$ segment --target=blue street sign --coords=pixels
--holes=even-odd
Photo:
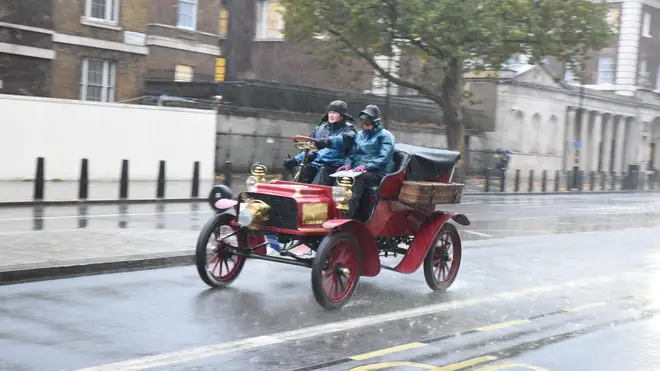
[[[574,141],[573,144],[573,148],[581,148],[581,141]]]

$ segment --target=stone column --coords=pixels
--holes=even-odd
[[[612,144],[614,120],[612,115],[603,116],[601,127],[602,132],[603,148],[601,153],[602,165],[601,171],[606,171],[609,175],[610,168],[610,164],[611,154],[613,149]]]
[[[564,144],[559,148],[563,148],[563,170],[569,170],[572,168],[574,161],[574,150],[572,146],[572,143],[574,140],[575,123],[576,111],[574,107],[568,107],[565,117],[565,121],[563,126],[564,130],[560,139]]]
[[[626,117],[621,116],[617,116],[617,121],[615,137],[616,143],[614,159],[614,171],[618,172],[622,171],[625,157],[624,145],[625,141],[626,129]]]
[[[588,172],[588,163],[589,145],[590,141],[588,137],[589,131],[590,116],[591,112],[587,110],[583,110],[579,138],[581,142],[580,153],[580,169]]]
[[[625,165],[632,164],[639,164],[639,148],[641,144],[641,134],[643,122],[636,118],[632,118],[628,127],[627,134],[627,160]]]
[[[590,171],[598,171],[599,157],[600,153],[601,135],[601,131],[603,116],[601,112],[595,112],[593,120],[593,128],[591,132],[590,143],[591,152],[590,159]]]

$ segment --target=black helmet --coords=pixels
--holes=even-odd
[[[328,117],[327,113],[331,111],[339,112],[343,116],[345,120],[352,121],[356,121],[348,112],[348,108],[346,102],[339,100],[335,100],[328,105],[326,109],[326,114],[323,116],[322,121],[327,121]]]
[[[376,105],[370,104],[362,111],[360,113],[360,118],[364,115],[368,115],[373,121],[377,121],[381,118],[381,114],[379,109]]]

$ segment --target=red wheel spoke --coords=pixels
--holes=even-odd
[[[211,272],[211,273],[215,275],[215,272],[218,267],[220,263],[220,259],[217,259],[215,263],[214,267]],[[220,270],[221,272],[221,267]],[[217,255],[216,256],[217,258]]]
[[[231,271],[229,267],[228,262],[229,259],[223,259],[223,262],[226,268],[228,274]]]

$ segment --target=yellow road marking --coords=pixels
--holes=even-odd
[[[411,362],[383,362],[370,364],[351,368],[350,371],[370,371],[384,369],[384,368],[399,367],[405,366],[434,371],[455,371],[460,370],[480,364],[499,359],[494,356],[483,356],[480,357],[460,362],[441,367],[427,364]]]
[[[454,371],[463,369],[477,365],[483,363],[496,360],[499,358],[495,356],[483,356],[456,363],[441,367],[437,367],[434,371]]]
[[[485,331],[490,331],[502,328],[504,328],[524,323],[526,323],[530,322],[529,320],[525,319],[521,320],[515,320],[506,322],[498,323],[491,325],[478,328],[475,330],[484,332]]]
[[[384,368],[399,367],[407,366],[408,367],[412,367],[429,370],[435,370],[433,371],[439,370],[437,366],[412,362],[382,362],[380,363],[376,363],[352,368],[348,371],[368,371],[379,370]]]
[[[364,360],[390,354],[401,351],[418,348],[427,345],[424,343],[414,342],[412,343],[406,344],[366,353],[350,357],[353,360]]]
[[[607,304],[604,302],[597,302],[595,303],[591,303],[577,306],[570,308],[563,309],[563,311],[568,312],[575,312],[595,307],[603,306]]]
[[[492,371],[499,370],[511,367],[522,368],[537,371],[548,371],[548,369],[538,366],[530,365],[521,363],[511,362],[504,363],[500,363],[492,365],[481,367],[473,371]]]

